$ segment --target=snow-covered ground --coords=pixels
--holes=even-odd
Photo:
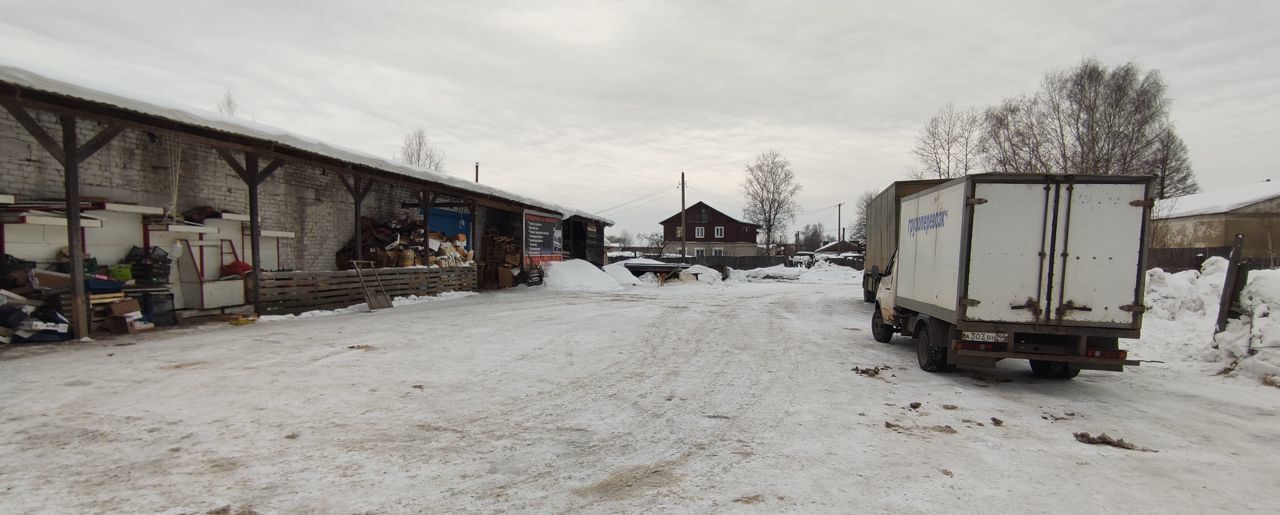
[[[7,348],[0,357],[0,513],[203,512],[223,507],[288,513],[745,511],[750,512],[1096,512],[1135,513],[1273,512],[1280,485],[1280,391],[1248,375],[1214,376],[1211,365],[1145,341],[1135,346],[1135,357],[1161,354],[1169,363],[1147,363],[1122,374],[1086,371],[1073,381],[1038,380],[1018,361],[992,370],[930,375],[917,369],[912,341],[874,342],[868,329],[870,311],[855,283],[733,282],[717,285],[634,286],[603,293],[528,287],[368,312],[240,326],[211,325],[73,345]],[[1106,433],[1157,453],[1079,443],[1073,432]]]

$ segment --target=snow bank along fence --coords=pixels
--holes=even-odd
[[[723,273],[726,267],[741,270],[769,267],[788,263],[788,259],[784,256],[705,256],[701,257],[673,258],[654,258],[665,263],[683,263],[693,265],[700,265],[715,269]]]
[[[265,314],[294,314],[311,310],[340,308],[364,302],[365,298],[359,277],[354,270],[335,271],[263,272],[261,278],[262,289],[261,294]],[[413,295],[430,295],[450,291],[475,291],[477,287],[477,275],[475,267],[458,267],[436,268],[415,267],[411,268],[381,268],[376,271],[390,297]],[[377,288],[377,281],[366,271],[365,281],[372,288]]]

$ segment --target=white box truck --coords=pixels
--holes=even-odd
[[[1118,338],[1138,338],[1141,330],[1148,228],[1152,206],[1152,177],[1143,176],[978,174],[952,180],[902,198],[895,218],[871,216],[868,225],[893,224],[898,234],[896,252],[886,268],[870,270],[878,285],[872,328],[876,340],[888,343],[895,333],[915,337],[919,366],[929,372],[947,371],[958,365],[992,367],[1001,359],[1027,359],[1038,376],[1070,379],[1082,369],[1121,371],[1125,365],[1136,365],[1118,345]]]

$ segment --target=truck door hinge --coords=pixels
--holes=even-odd
[[[1146,305],[1136,304],[1129,304],[1127,305],[1123,305],[1118,308],[1119,310],[1132,313],[1144,313],[1147,309]]]
[[[1142,199],[1138,200],[1133,200],[1128,204],[1135,207],[1154,207],[1155,203],[1154,199]]]
[[[980,301],[976,299],[965,298],[961,300],[961,304],[965,306],[976,306],[980,304]]]
[[[976,198],[971,198],[967,200],[967,204],[972,205],[978,205],[988,203],[987,199],[982,198],[978,198],[974,197]]]

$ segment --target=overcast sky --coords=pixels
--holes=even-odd
[[[882,2],[514,2],[254,2],[0,1],[0,61],[59,78],[91,81],[117,90],[209,108],[228,87],[241,104],[243,117],[391,158],[406,133],[421,127],[446,154],[446,171],[468,178],[479,160],[482,182],[586,210],[600,211],[629,201],[642,200],[603,213],[631,232],[655,232],[658,221],[679,211],[678,173],[688,173],[690,204],[699,200],[740,217],[742,168],[756,153],[775,148],[791,161],[803,189],[798,224],[836,224],[834,205],[907,176],[914,134],[942,105],[983,107],[1035,88],[1045,71],[1073,66],[1091,55],[1112,66],[1128,61],[1162,72],[1172,101],[1172,118],[1187,144],[1201,185],[1209,190],[1280,177],[1280,2]]]

